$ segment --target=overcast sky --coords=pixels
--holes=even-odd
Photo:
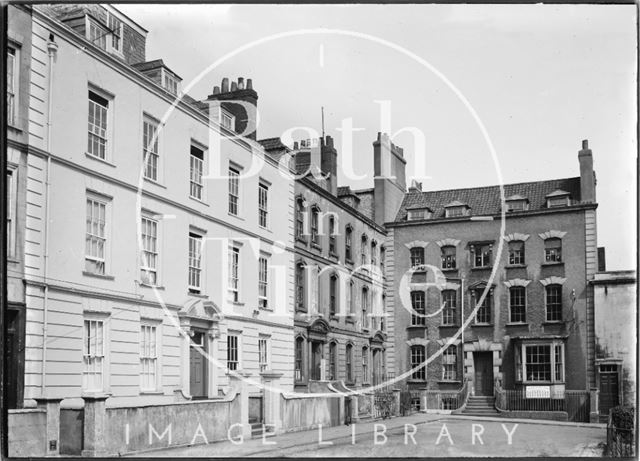
[[[248,43],[283,32],[305,29],[330,28],[370,35],[393,44],[396,49],[371,40],[332,33],[302,35],[271,40],[238,53],[201,79],[189,93],[203,100],[223,78],[251,77],[259,98],[261,121],[258,138],[276,137],[294,126],[308,126],[321,131],[321,106],[325,106],[325,130],[340,145],[344,141],[338,129],[344,119],[351,118],[358,131],[353,136],[356,173],[367,176],[360,181],[348,181],[341,175],[338,183],[358,188],[372,187],[372,142],[380,128],[380,100],[391,101],[391,131],[413,126],[425,134],[428,179],[423,180],[424,191],[498,184],[497,170],[481,132],[469,111],[444,82],[422,65],[398,50],[399,46],[420,57],[440,72],[464,95],[484,123],[494,145],[504,181],[508,183],[579,176],[578,152],[582,139],[589,139],[598,181],[598,245],[607,247],[607,270],[631,269],[636,267],[636,5],[143,5],[118,5],[121,10],[147,29],[147,60],[160,58],[183,79],[183,88],[218,59]],[[413,136],[403,132],[393,140],[404,148],[410,177],[415,171]]]

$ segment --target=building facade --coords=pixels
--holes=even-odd
[[[280,156],[285,152],[293,157],[298,177],[295,188],[295,321],[294,365],[295,389],[300,392],[328,391],[328,385],[342,381],[347,388],[365,388],[382,384],[389,376],[386,360],[386,351],[389,345],[385,291],[386,233],[383,223],[395,216],[403,194],[385,193],[390,184],[398,190],[404,191],[404,161],[402,149],[392,144],[386,135],[379,134],[373,145],[373,158],[376,165],[393,165],[397,175],[392,179],[388,174],[375,183],[373,189],[355,190],[337,185],[338,153],[330,136],[294,144],[293,150],[286,148],[277,138],[260,141],[273,156]],[[383,175],[376,166],[377,176]]]
[[[636,338],[637,312],[637,280],[635,271],[609,271],[597,273],[591,283],[594,290],[596,351],[595,359],[597,384],[599,391],[599,413],[604,417],[608,417],[609,409],[620,404],[636,406],[636,360],[637,342]]]
[[[524,389],[528,387],[543,387],[546,394],[560,396],[567,390],[583,390],[595,387],[593,293],[589,282],[597,270],[595,214],[595,178],[592,166],[592,154],[585,141],[579,155],[580,177],[504,185],[505,213],[503,234],[501,191],[499,186],[466,189],[422,192],[418,183],[409,189],[395,221],[388,226],[393,242],[395,269],[392,277],[394,322],[389,332],[394,339],[396,375],[405,379],[410,389],[457,390],[468,381],[473,396],[493,396],[496,380],[504,389]]]
[[[20,408],[23,402],[25,347],[24,343],[26,318],[24,279],[25,261],[24,245],[27,216],[26,210],[27,166],[29,134],[28,118],[31,101],[30,94],[31,50],[31,8],[26,5],[9,5],[7,9],[8,14],[7,84],[7,160],[6,183],[7,211],[7,290],[8,300],[5,320],[7,324],[5,346],[8,367],[5,372],[6,404],[7,408]]]
[[[82,394],[110,394],[108,405],[162,404],[178,400],[215,398],[228,388],[228,370],[244,370],[257,385],[263,372],[275,372],[283,389],[293,389],[293,290],[285,284],[293,263],[293,181],[290,169],[277,163],[250,137],[238,137],[236,118],[251,119],[251,115],[232,112],[221,100],[236,99],[258,104],[251,80],[229,83],[227,78],[202,101],[181,94],[181,78],[161,60],[145,61],[146,30],[112,7],[98,5],[46,5],[34,7],[30,83],[32,102],[28,114],[29,140],[25,194],[26,212],[25,251],[26,318],[24,400],[45,396],[64,399],[63,404],[80,404]]]

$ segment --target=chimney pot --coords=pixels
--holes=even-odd
[[[252,86],[252,79],[247,79],[246,86],[247,89],[253,89]]]
[[[227,77],[223,78],[221,86],[221,92],[223,93],[227,93],[229,90],[229,82]]]
[[[243,90],[244,88],[244,78],[240,77],[238,79],[238,85],[237,85],[239,90]]]
[[[582,149],[588,149],[588,139],[587,141],[586,139],[582,141]]]
[[[213,94],[216,95],[220,93],[220,87],[218,86],[214,86],[213,90]]]
[[[234,80],[232,83],[231,81],[231,91],[233,92],[237,90],[237,84]]]
[[[298,141],[295,141],[293,145],[293,149],[296,150],[300,149],[299,148],[299,146]]]

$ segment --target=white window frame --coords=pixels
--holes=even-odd
[[[199,294],[203,291],[203,279],[202,275],[203,271],[202,251],[203,247],[203,235],[190,230],[188,238],[188,292]]]
[[[264,229],[269,229],[269,202],[270,184],[267,182],[261,179],[258,185],[258,226]]]
[[[565,383],[565,365],[566,361],[565,352],[565,344],[561,341],[539,341],[535,342],[524,342],[518,346],[519,353],[516,353],[516,370],[521,369],[516,375],[516,381],[528,384],[553,383],[554,384]],[[550,349],[550,380],[531,380],[527,379],[527,348],[535,346],[548,346]],[[560,347],[561,365],[559,371],[556,366],[557,364],[556,351],[556,347]],[[557,375],[560,370],[561,376]]]
[[[142,137],[143,157],[143,175],[144,179],[154,182],[161,182],[161,166],[160,143],[160,122],[149,114],[143,113]]]
[[[179,79],[170,73],[165,69],[163,67],[162,72],[163,84],[163,88],[172,94],[177,96],[179,93]]]
[[[91,191],[87,191],[86,196],[86,207],[85,250],[85,261],[84,272],[89,274],[98,275],[109,275],[109,269],[110,235],[110,210],[111,198],[97,194]],[[102,235],[95,233],[95,225],[90,232],[89,225],[89,202],[104,207],[104,219]],[[99,245],[101,239],[102,241],[102,256],[91,254],[87,245],[90,239]],[[97,266],[102,262],[102,271],[96,270],[90,270],[88,264],[91,260]],[[91,223],[93,224],[93,219],[91,219]],[[90,217],[93,218],[93,214]]]
[[[140,279],[142,284],[152,286],[160,286],[159,276],[160,254],[160,222],[147,214],[143,214],[141,218],[141,235],[142,245],[140,259]],[[155,226],[155,235],[145,233],[145,223],[151,229]],[[155,281],[152,281],[148,274],[154,274]],[[147,243],[155,243],[155,246],[148,246]],[[152,257],[152,259],[148,259],[148,255]],[[149,264],[150,260],[154,264]]]
[[[6,171],[7,187],[7,214],[6,218],[7,224],[7,257],[12,258],[16,256],[17,232],[17,200],[18,168],[16,167],[8,166]]]
[[[108,39],[112,36],[106,25],[102,24],[101,22],[94,18],[87,15],[85,16],[86,22],[86,37],[89,42],[98,48],[104,51],[110,51],[111,47]],[[94,28],[97,32],[94,37],[93,34]],[[102,46],[103,41],[104,45]]]
[[[508,288],[509,300],[509,323],[518,323],[526,324],[527,318],[527,290],[525,286],[513,286]],[[518,290],[522,289],[524,293],[523,299],[523,303],[522,307],[524,310],[524,320],[514,320],[512,315],[513,313],[512,308],[514,307],[513,302],[513,297],[512,292],[514,288]],[[545,292],[546,295],[546,289]]]
[[[259,372],[264,372],[270,369],[271,365],[271,359],[270,355],[271,349],[270,340],[270,336],[266,335],[260,334],[258,338],[258,364]]]
[[[239,245],[233,244],[228,247],[228,266],[229,274],[227,286],[230,299],[231,302],[236,303],[240,303],[240,255],[241,249]]]
[[[442,358],[442,381],[458,381],[458,347],[454,344],[449,346],[443,351]]]
[[[468,214],[468,208],[465,206],[460,205],[458,206],[445,207],[445,218],[460,217],[467,216]]]
[[[87,155],[96,159],[107,162],[111,161],[111,146],[113,118],[113,97],[93,85],[89,85],[87,95],[88,106],[87,119],[88,126],[87,137]],[[101,120],[104,126],[100,124],[92,123],[90,118],[92,103],[95,106],[93,110],[95,120],[96,111],[101,109]],[[104,146],[104,154],[102,156],[99,148],[97,153],[90,146]],[[94,99],[101,99],[105,101],[105,105]],[[90,93],[94,94],[96,98],[92,99]]]
[[[556,283],[547,284],[544,288],[545,304],[545,322],[552,323],[550,322],[558,323],[563,321],[564,317],[564,289],[562,284]],[[549,306],[548,299],[549,295],[548,291],[552,289],[552,288],[556,289],[556,287],[559,291],[560,319],[549,319]]]
[[[83,318],[83,339],[82,354],[83,358],[82,387],[83,391],[94,392],[106,392],[109,388],[108,378],[109,374],[108,357],[109,351],[108,316],[86,315]],[[96,385],[96,376],[99,376],[99,385]],[[96,334],[91,335],[92,331]],[[93,379],[89,378],[93,375]],[[98,333],[98,326],[100,329]]]
[[[260,309],[272,309],[269,300],[269,264],[270,256],[265,253],[261,253],[258,260],[258,305]]]
[[[422,344],[415,344],[409,347],[410,362],[410,370],[413,370],[412,374],[410,379],[422,381],[426,380],[426,365],[419,369],[415,371],[414,369],[421,365],[426,359],[426,346]],[[418,356],[422,357],[420,360]]]
[[[191,198],[202,201],[204,200],[204,185],[203,176],[205,165],[205,150],[191,142],[189,155],[190,165],[190,189],[189,194]],[[194,154],[194,149],[198,151],[201,155],[201,158]]]
[[[362,370],[363,376],[362,380],[363,384],[369,384],[370,382],[369,356],[369,348],[366,346],[362,346]]]
[[[570,198],[568,195],[564,196],[563,196],[547,198],[547,208],[554,208],[568,206],[570,205]]]
[[[227,348],[226,361],[227,371],[234,371],[242,369],[242,332],[238,331],[229,331],[227,334],[227,341],[226,339]],[[235,348],[235,358],[232,353],[232,352]]]
[[[142,320],[140,326],[140,336],[139,340],[140,354],[140,388],[141,392],[154,392],[160,390],[161,376],[160,355],[161,345],[160,343],[162,323]],[[152,376],[154,381],[149,380]]]
[[[221,112],[220,125],[228,130],[233,131],[235,130],[235,118],[232,114],[227,111],[223,109]]]
[[[111,12],[107,10],[107,24],[110,31],[111,39],[109,42],[109,51],[121,55],[123,54],[123,27],[124,29],[123,21]],[[118,29],[119,30],[115,31],[112,23],[117,23],[114,25],[119,25]],[[114,44],[117,43],[118,45]]]
[[[527,211],[528,209],[528,204],[527,200],[521,199],[517,199],[519,200],[507,200],[506,202],[507,208],[507,212],[512,212]]]
[[[233,216],[239,216],[241,209],[240,203],[241,199],[240,182],[239,178],[242,172],[242,168],[234,164],[230,163],[228,171],[228,213]]]
[[[15,126],[17,117],[19,90],[19,76],[20,48],[10,43],[7,47],[7,60],[6,67],[12,71],[7,73],[7,126]]]

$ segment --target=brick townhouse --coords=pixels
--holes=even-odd
[[[392,237],[395,268],[392,279],[394,322],[389,332],[394,341],[396,375],[404,377],[410,389],[459,390],[465,381],[471,386],[471,395],[493,397],[496,380],[507,390],[543,385],[551,396],[562,396],[565,390],[582,390],[595,387],[593,287],[588,283],[597,271],[595,178],[591,151],[585,140],[579,153],[580,177],[504,185],[505,211],[505,231],[501,236],[501,191],[499,186],[423,192],[415,183],[405,197],[396,219],[386,225]]]

